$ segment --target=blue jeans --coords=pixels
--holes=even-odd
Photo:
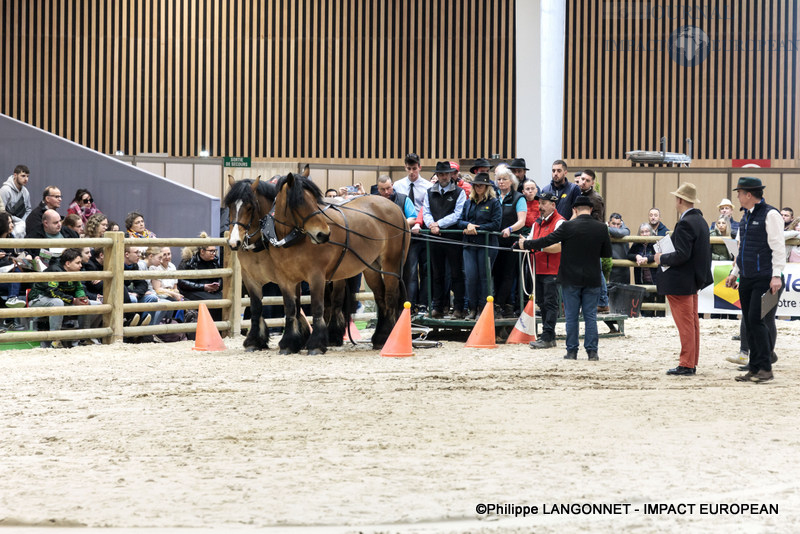
[[[587,351],[598,351],[597,309],[599,297],[601,292],[601,287],[585,287],[562,284],[562,298],[564,303],[566,322],[566,347],[568,352],[577,352],[579,345],[579,315],[582,308],[584,319],[585,329],[584,346]]]
[[[601,293],[599,299],[598,306],[609,306],[609,300],[606,279],[605,281],[605,276],[601,276]]]
[[[489,269],[487,272],[485,249],[477,247],[465,246],[463,249],[463,259],[465,275],[465,285],[467,306],[469,310],[482,310],[488,295],[488,276],[491,272],[491,266],[493,265],[499,251],[496,249],[488,249],[489,263]]]

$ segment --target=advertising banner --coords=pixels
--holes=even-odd
[[[714,281],[712,285],[699,292],[698,305],[698,313],[729,314],[741,314],[741,307],[737,290],[725,287],[725,279],[732,268],[732,262],[713,261],[712,270]],[[800,316],[800,263],[787,263],[784,273],[786,287],[778,305],[777,316]]]

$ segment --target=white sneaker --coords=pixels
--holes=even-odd
[[[749,365],[749,354],[746,352],[739,352],[739,354],[735,356],[729,356],[724,359],[729,362],[738,365]]]
[[[6,300],[6,307],[11,308],[21,308],[26,306],[26,303],[23,301],[14,296],[12,296]]]

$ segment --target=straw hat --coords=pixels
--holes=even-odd
[[[694,204],[700,203],[700,201],[697,197],[696,187],[694,184],[686,182],[686,183],[681,184],[679,188],[675,191],[670,193],[673,195],[684,200],[689,203]]]

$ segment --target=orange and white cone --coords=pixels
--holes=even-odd
[[[506,341],[506,344],[525,344],[536,340],[535,316],[533,299],[529,299],[523,311]]]
[[[496,348],[498,347],[495,341],[495,326],[493,297],[488,295],[486,304],[480,317],[474,326],[472,331],[464,347],[477,348]]]
[[[380,355],[384,357],[410,357],[414,355],[413,350],[412,341],[410,311],[411,306],[410,302],[405,302],[403,311],[398,319],[383,348]]]

